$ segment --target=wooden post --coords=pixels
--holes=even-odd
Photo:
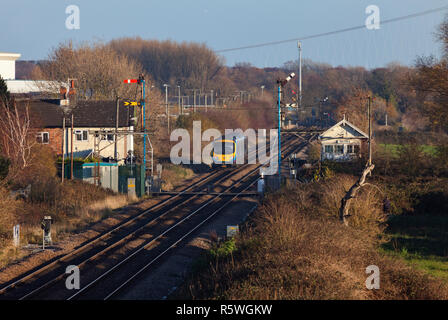
[[[369,146],[368,155],[368,166],[371,166],[372,164],[372,155],[371,138],[371,132],[372,134],[371,125],[371,101],[372,99],[370,95],[368,98],[368,148]]]
[[[65,168],[65,131],[65,115],[63,116],[62,131],[62,159],[61,176],[61,180],[62,184],[64,182]]]
[[[116,102],[116,121],[114,141],[114,157],[116,162],[118,162],[118,158],[117,141],[118,141],[117,136],[118,138],[117,134],[119,125],[119,97],[117,97]]]
[[[73,180],[73,147],[73,140],[74,122],[74,116],[72,112],[71,119],[71,171],[70,178]]]

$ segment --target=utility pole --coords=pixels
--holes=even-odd
[[[215,105],[214,104],[214,95],[213,97],[214,93],[214,90],[211,90],[211,106]]]
[[[279,180],[281,177],[281,101],[282,85],[280,81],[278,81],[278,170]]]
[[[297,116],[299,120],[299,113],[301,109],[302,105],[302,45],[300,41],[298,41],[299,59],[299,89],[297,102],[298,104],[297,112],[298,110],[298,114]]]
[[[265,86],[263,84],[261,87],[261,96],[263,99],[264,91]]]
[[[71,173],[70,177],[72,181],[73,179],[73,146],[73,140],[74,122],[74,116],[72,112],[71,117]]]
[[[196,112],[196,89],[193,89],[194,93],[194,112]]]
[[[207,99],[207,93],[204,93],[205,103],[205,110],[207,113],[207,102],[208,104]]]
[[[371,136],[372,132],[371,127],[371,103],[372,99],[370,95],[368,98],[368,149],[369,147],[368,154],[368,165],[371,166],[372,162],[372,155]]]
[[[180,91],[180,87],[178,84],[177,88],[178,86],[178,101],[179,115],[182,114],[181,105],[181,98]]]
[[[62,161],[61,176],[61,180],[62,184],[64,182],[65,168],[65,149],[64,151],[65,143],[65,119],[65,112],[63,116],[62,129]]]
[[[115,138],[114,145],[114,157],[116,162],[118,162],[118,158],[117,139],[118,136],[117,135],[119,124],[119,98],[117,95],[116,102],[116,118],[115,133],[114,140]],[[144,118],[144,115],[143,116]]]
[[[167,126],[168,134],[169,136],[170,126],[169,112],[168,101],[168,89],[169,85],[168,84],[164,84],[165,89],[166,103],[166,108],[167,122]]]

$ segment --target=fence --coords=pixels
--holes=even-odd
[[[99,183],[101,187],[110,189],[116,192],[127,194],[128,192],[128,178],[135,178],[135,189],[137,197],[143,196],[145,192],[145,181],[144,170],[142,170],[143,165],[126,165],[120,166],[115,163],[106,163],[102,162],[90,163],[74,162],[73,169],[73,177],[76,179],[82,180],[89,183],[95,184]],[[71,172],[69,162],[65,164],[64,173],[65,179],[69,179]]]

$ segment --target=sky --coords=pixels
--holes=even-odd
[[[287,39],[293,39],[315,34],[363,25],[369,15],[365,11],[370,4],[379,7],[380,29],[374,30],[363,29],[302,41],[303,58],[338,66],[362,66],[369,69],[384,66],[392,62],[398,62],[404,65],[411,65],[419,55],[440,55],[441,46],[435,39],[434,32],[448,10],[402,21],[381,25],[381,21],[448,5],[448,0],[315,0],[311,1],[299,0],[144,0],[107,0],[0,0],[0,52],[14,52],[22,54],[21,60],[34,60],[45,59],[53,48],[63,41],[108,41],[115,38],[139,36],[144,39],[151,39],[196,42],[204,43],[213,50],[220,50]],[[298,54],[297,43],[293,42],[283,44],[221,53],[227,65],[231,66],[239,62],[248,62],[258,67],[270,67],[281,66],[284,62],[297,59]],[[80,29],[66,29],[66,8],[70,5],[78,6],[80,14]]]

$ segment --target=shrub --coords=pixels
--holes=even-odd
[[[194,273],[176,294],[173,298],[208,299],[377,299],[448,299],[448,290],[446,284],[411,268],[378,252],[378,239],[366,235],[365,231],[358,228],[344,226],[334,217],[320,213],[314,203],[321,203],[324,211],[336,206],[336,197],[325,204],[323,196],[330,190],[336,188],[334,195],[351,183],[350,179],[344,178],[345,182],[338,185],[335,181],[311,184],[305,187],[294,190],[284,191],[268,196],[260,208],[256,212],[236,240],[237,251],[232,255],[232,259],[221,259],[212,264],[205,265]],[[381,286],[379,290],[368,290],[365,285],[366,277],[366,267],[373,264],[380,268],[381,276]]]
[[[411,177],[415,177],[420,174],[423,168],[423,161],[424,157],[423,150],[422,146],[415,143],[411,143],[406,145],[401,145],[398,152],[399,154],[399,159],[398,159],[401,172],[406,175]]]

